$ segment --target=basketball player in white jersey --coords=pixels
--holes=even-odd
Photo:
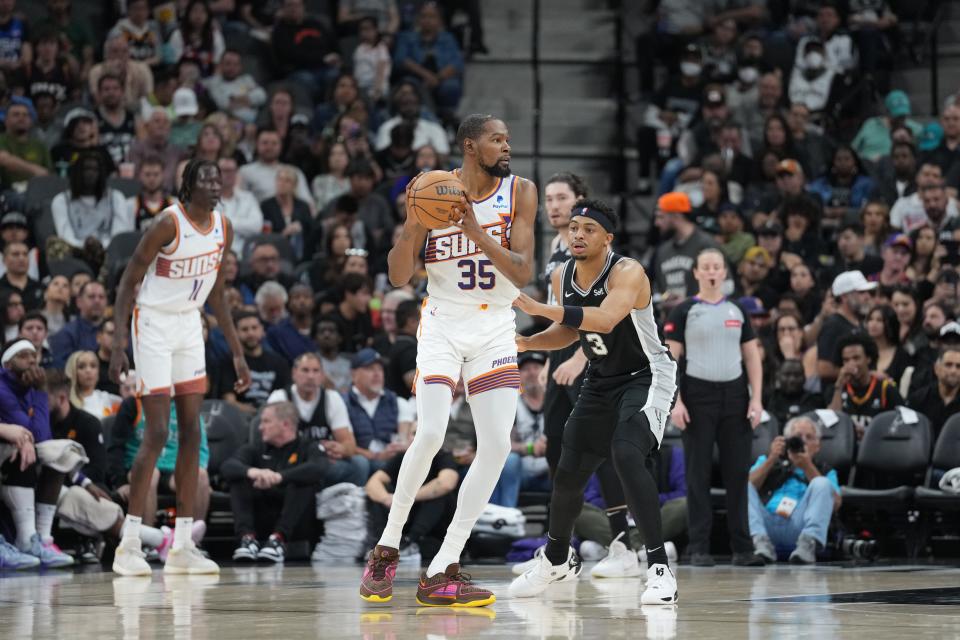
[[[231,350],[238,380],[235,392],[240,393],[250,384],[250,375],[224,295],[223,272],[219,269],[225,247],[232,247],[233,229],[225,216],[214,208],[220,197],[221,179],[217,163],[194,159],[185,166],[179,203],[165,209],[143,236],[123,274],[115,307],[115,332],[109,373],[112,380],[119,383],[129,369],[123,346],[132,309],[132,339],[138,387],[146,419],[146,431],[130,473],[130,493],[128,513],[112,570],[121,575],[151,575],[151,570],[142,553],[139,532],[153,470],[167,438],[171,394],[175,397],[178,422],[179,445],[175,474],[177,514],[173,545],[163,569],[168,574],[196,574],[219,573],[219,567],[200,553],[191,539],[192,518],[178,516],[193,513],[198,477],[200,435],[198,415],[207,386],[201,310],[208,299]]]
[[[469,115],[462,121],[457,136],[464,164],[457,172],[466,190],[458,215],[459,220],[446,229],[428,231],[409,215],[400,238],[389,254],[389,278],[394,287],[404,286],[414,273],[416,259],[426,242],[425,258],[428,286],[420,323],[415,388],[419,429],[402,462],[387,525],[378,545],[371,551],[360,589],[361,598],[371,602],[390,601],[402,532],[414,500],[432,498],[430,485],[423,486],[434,457],[442,445],[457,381],[462,377],[476,428],[477,455],[462,483],[454,516],[438,553],[420,580],[416,601],[425,606],[478,607],[495,602],[492,592],[475,586],[460,571],[459,558],[469,534],[492,493],[511,448],[510,433],[514,421],[520,383],[516,359],[515,316],[511,306],[520,288],[530,281],[533,268],[533,229],[537,206],[537,188],[529,181],[510,174],[509,130],[502,121],[488,115]]]

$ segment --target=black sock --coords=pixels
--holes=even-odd
[[[545,557],[549,560],[552,565],[559,565],[565,563],[568,557],[570,542],[570,538],[555,538],[548,534],[544,552]]]
[[[620,542],[624,544],[628,550],[631,548],[629,536],[629,526],[627,520],[628,509],[626,505],[622,505],[614,508],[608,508],[606,512],[613,537],[620,536]]]
[[[668,557],[664,546],[662,545],[655,549],[647,549],[647,558],[648,568],[656,564],[661,564],[668,565]]]

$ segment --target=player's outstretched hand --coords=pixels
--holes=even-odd
[[[242,355],[233,357],[233,362],[237,379],[234,385],[234,392],[238,395],[243,393],[250,387],[251,381],[251,375],[247,364],[244,357]]]
[[[513,301],[513,306],[530,315],[540,315],[539,310],[542,305],[528,295],[522,292],[520,292],[518,297]]]
[[[109,364],[109,377],[112,382],[119,385],[123,382],[129,370],[129,364],[127,356],[123,349],[113,349]]]

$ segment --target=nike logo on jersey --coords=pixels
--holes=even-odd
[[[570,297],[574,295],[573,292],[566,292],[565,295],[565,297]]]

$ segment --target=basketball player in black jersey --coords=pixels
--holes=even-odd
[[[545,455],[551,476],[555,475],[560,458],[563,429],[579,395],[588,359],[575,341],[567,347],[549,353],[548,367],[544,367],[542,382],[546,390],[543,408],[544,432],[547,442]],[[635,577],[642,574],[637,555],[630,545],[626,498],[612,461],[608,459],[596,470],[613,539],[607,555],[590,570],[594,578],[616,578]],[[544,188],[544,202],[549,224],[558,232],[551,244],[552,253],[544,270],[544,276],[547,286],[547,303],[560,305],[551,282],[554,271],[561,268],[571,257],[568,236],[572,209],[588,195],[588,187],[581,177],[569,172],[560,172],[550,177]],[[512,566],[513,574],[520,575],[532,566],[536,559]]]
[[[547,545],[536,552],[539,562],[512,582],[509,593],[514,597],[532,597],[542,592],[552,583],[576,578],[582,564],[570,545],[574,522],[582,507],[584,490],[591,476],[606,458],[612,457],[632,513],[643,534],[647,547],[647,586],[641,598],[641,604],[674,604],[677,600],[677,586],[663,546],[657,485],[652,470],[651,453],[658,448],[676,393],[676,365],[660,337],[653,314],[650,281],[641,265],[610,250],[618,218],[613,210],[598,200],[579,201],[572,211],[569,236],[572,259],[553,272],[552,284],[564,306],[538,303],[522,293],[514,305],[529,314],[553,320],[552,326],[535,336],[517,338],[518,350],[555,350],[578,341],[589,361],[581,392],[564,430],[561,457],[555,477]]]

